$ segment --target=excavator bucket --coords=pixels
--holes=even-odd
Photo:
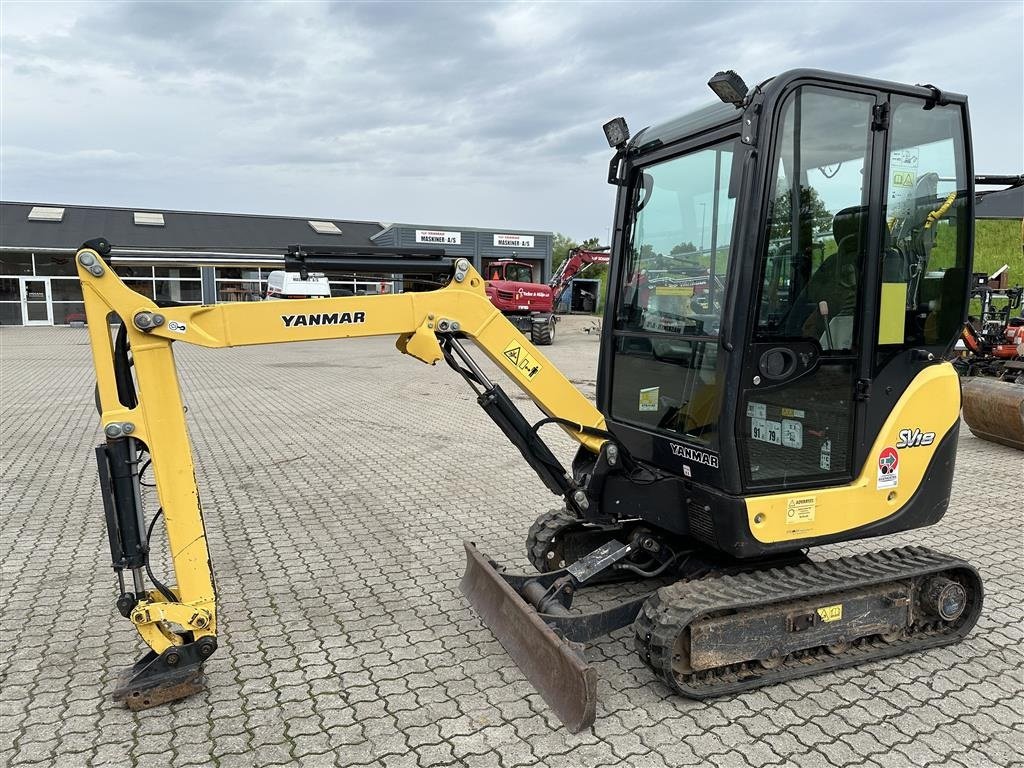
[[[975,377],[962,380],[963,404],[963,416],[971,432],[977,437],[1012,447],[1024,451],[1024,385],[989,378]]]
[[[464,542],[467,558],[465,573],[460,585],[461,590],[481,618],[561,721],[574,733],[588,728],[594,723],[596,704],[596,671],[585,661],[582,645],[569,641],[555,631],[503,576],[494,562],[489,560],[470,542]]]

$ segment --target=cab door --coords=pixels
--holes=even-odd
[[[744,486],[749,490],[772,490],[837,484],[849,481],[857,472],[854,450],[863,427],[873,344],[865,343],[864,299],[874,295],[870,265],[877,263],[878,245],[869,242],[870,218],[880,219],[878,188],[876,153],[885,145],[875,117],[886,96],[868,89],[825,87],[807,84],[794,87],[781,102],[770,169],[765,233],[759,246],[759,275],[754,296],[751,336],[743,364],[735,432]]]

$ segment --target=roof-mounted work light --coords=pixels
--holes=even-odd
[[[730,103],[736,106],[741,106],[748,92],[748,88],[740,76],[733,70],[719,71],[708,81],[708,85],[724,103]]]
[[[617,149],[622,149],[627,143],[630,137],[630,133],[624,117],[616,117],[603,125],[603,130],[610,147]]]

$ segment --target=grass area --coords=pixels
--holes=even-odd
[[[1020,220],[980,220],[976,222],[974,264],[973,271],[991,274],[1004,264],[1009,264],[1009,285],[1014,286],[1024,284],[1024,256],[1021,249],[1022,225]]]

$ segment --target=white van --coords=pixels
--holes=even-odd
[[[266,300],[288,299],[298,299],[322,297],[331,297],[331,291],[328,279],[323,273],[308,273],[308,279],[302,280],[300,272],[288,272],[277,270],[269,273],[267,289],[265,297]]]

